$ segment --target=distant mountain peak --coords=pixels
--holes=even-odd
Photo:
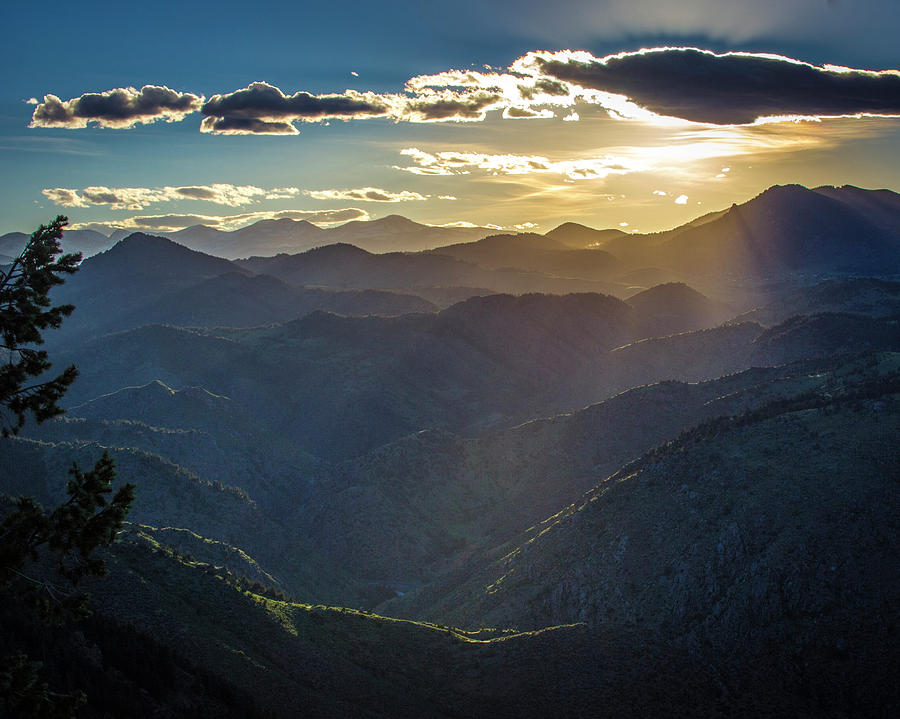
[[[119,252],[139,247],[153,247],[157,248],[172,247],[180,247],[187,251],[191,250],[167,238],[142,232],[134,232],[121,239],[106,252]]]
[[[398,214],[391,214],[379,219],[367,221],[369,225],[384,227],[390,227],[400,229],[410,229],[422,227],[420,224]]]
[[[760,200],[768,200],[789,201],[793,199],[804,197],[814,196],[816,193],[812,190],[800,184],[792,183],[794,184],[774,185],[768,188],[752,199],[748,202],[737,206],[742,207]]]
[[[229,272],[246,272],[226,259],[193,250],[170,239],[141,232],[135,232],[122,239],[106,251],[88,259],[83,265],[82,270],[97,266],[116,267],[118,272],[148,274],[159,274],[171,277],[183,275],[188,276],[211,276]]]
[[[617,229],[608,229],[598,230],[585,225],[574,222],[565,222],[548,232],[543,236],[557,241],[567,246],[575,248],[598,247],[611,240],[629,234]]]
[[[581,231],[585,230],[592,231],[598,231],[594,228],[592,228],[583,224],[572,221],[568,221],[559,225],[545,234],[548,235],[555,233],[571,231]]]

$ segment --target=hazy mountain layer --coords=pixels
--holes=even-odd
[[[297,253],[328,244],[349,243],[373,252],[419,251],[454,242],[473,241],[497,231],[487,228],[445,228],[420,224],[396,215],[391,215],[376,220],[366,221],[352,221],[336,227],[322,228],[303,220],[297,221],[289,219],[263,220],[234,231],[226,231],[200,225],[173,232],[162,234],[192,249],[232,259],[256,255],[267,256],[283,253]],[[115,240],[122,239],[114,235]]]
[[[290,284],[348,289],[374,288],[418,292],[419,288],[446,287],[486,288],[490,291],[512,293],[546,292],[559,293],[591,291],[608,292],[612,287],[612,283],[576,277],[560,277],[550,272],[520,268],[514,259],[497,269],[479,266],[473,262],[438,253],[399,253],[373,254],[352,245],[338,244],[321,247],[304,253],[271,257],[255,257],[238,261],[241,266],[256,273],[272,275]]]
[[[93,230],[65,230],[61,246],[65,253],[81,253],[86,257],[93,255],[109,248],[114,243],[102,234]],[[11,232],[0,236],[0,254],[16,258],[24,248],[31,235],[21,232]]]
[[[348,314],[398,314],[434,311],[435,305],[417,296],[373,290],[338,291],[290,286],[272,276],[256,276],[239,266],[226,260],[193,251],[164,238],[134,234],[107,251],[84,261],[76,274],[53,293],[57,301],[75,304],[76,310],[59,333],[51,334],[51,342],[63,338],[70,344],[73,336],[93,335],[155,323],[166,323],[184,326],[254,326],[287,321],[316,310],[325,310]]]
[[[648,326],[671,333],[697,325],[696,305],[686,304],[683,314],[673,301],[661,317],[604,295],[585,294],[564,296],[498,295],[472,299],[439,313],[395,317],[343,317],[318,312],[288,323],[254,330],[201,332],[150,326],[98,339],[58,357],[60,364],[72,362],[82,368],[82,375],[67,397],[75,405],[127,386],[140,386],[158,379],[174,389],[197,386],[235,400],[249,419],[268,431],[276,431],[313,453],[343,459],[424,427],[474,431],[490,426],[501,426],[581,406],[624,388],[610,350],[644,335]],[[729,359],[732,370],[747,366],[747,355]],[[670,377],[650,372],[643,375],[645,383]]]
[[[629,264],[661,266],[686,272],[691,277],[711,277],[713,281],[725,281],[727,277],[777,278],[789,273],[866,273],[879,275],[900,273],[900,197],[890,191],[869,191],[849,186],[840,188],[826,187],[810,190],[798,185],[772,187],[746,203],[666,232],[611,238],[600,247]]]
[[[611,279],[621,267],[621,263],[611,254],[602,250],[574,249],[547,236],[527,233],[512,235],[494,235],[478,241],[441,247],[432,251],[436,254],[447,255],[491,269],[498,269],[510,267],[568,278],[603,281]]]

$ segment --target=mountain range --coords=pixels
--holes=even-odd
[[[72,629],[19,621],[12,606],[0,606],[0,654],[17,645],[44,659],[46,680],[60,691],[88,690],[87,716],[396,717],[892,716],[900,710],[896,520],[900,413],[900,201],[888,191],[786,186],[665,233],[636,235],[567,223],[546,234],[433,234],[417,251],[389,252],[420,230],[399,218],[302,233],[334,233],[312,250],[290,245],[297,224],[275,223],[231,239],[230,259],[163,237],[134,232],[86,260],[52,295],[77,309],[45,338],[54,369],[76,364],[80,375],[61,401],[67,413],[0,441],[0,515],[20,493],[52,506],[61,502],[71,461],[87,466],[108,450],[122,480],[136,483],[135,504],[115,544],[104,554],[110,576],[88,582],[95,615]],[[237,249],[277,242],[289,251],[251,258]],[[227,241],[205,229],[208,245]]]

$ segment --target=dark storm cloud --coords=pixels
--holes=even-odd
[[[760,117],[790,115],[813,116],[833,116],[863,114],[900,115],[900,75],[895,71],[876,72],[827,66],[819,67],[778,56],[743,53],[718,54],[693,48],[657,48],[599,58],[582,53],[532,53],[522,58],[514,65],[553,79],[592,89],[626,96],[635,103],[655,113],[693,121],[720,124],[748,124]]]
[[[200,109],[204,98],[191,93],[181,93],[166,87],[146,85],[139,90],[131,87],[114,89],[99,93],[88,93],[65,101],[49,93],[34,109],[31,127],[85,128],[89,122],[108,128],[130,128],[137,124],[147,124],[158,120],[177,121]]]

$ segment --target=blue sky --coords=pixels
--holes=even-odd
[[[236,226],[268,212],[356,211],[363,218],[395,213],[437,224],[459,221],[546,230],[565,220],[643,230],[659,229],[749,197],[773,183],[844,184],[900,189],[900,120],[891,116],[776,123],[751,128],[697,124],[697,113],[673,123],[635,116],[610,118],[610,107],[591,96],[573,105],[529,106],[528,113],[547,116],[529,120],[503,119],[498,104],[476,121],[408,117],[395,110],[369,119],[311,121],[287,118],[297,135],[199,133],[203,113],[193,112],[174,122],[138,122],[129,128],[28,126],[37,101],[54,94],[62,103],[86,94],[151,84],[207,100],[265,82],[282,93],[339,94],[349,89],[397,102],[409,78],[460,69],[509,76],[509,66],[530,51],[582,50],[595,59],[644,47],[692,46],[716,52],[772,53],[819,66],[828,64],[877,71],[900,68],[896,44],[900,4],[891,0],[787,0],[660,2],[649,0],[547,3],[534,1],[479,3],[466,1],[449,4],[348,2],[305,4],[219,2],[213,7],[162,2],[146,6],[101,2],[28,4],[5,10],[0,47],[6,80],[0,99],[0,156],[3,160],[1,232],[30,229],[62,211],[74,222],[127,226],[136,217],[168,217],[168,230],[199,216]],[[125,207],[84,188],[132,189]],[[895,107],[893,79],[880,76],[879,100]],[[655,108],[654,88],[636,104]],[[524,158],[537,157],[538,172],[526,171]],[[777,97],[794,115],[793,97]],[[307,216],[325,221],[341,215]],[[195,199],[201,191],[217,200]]]

